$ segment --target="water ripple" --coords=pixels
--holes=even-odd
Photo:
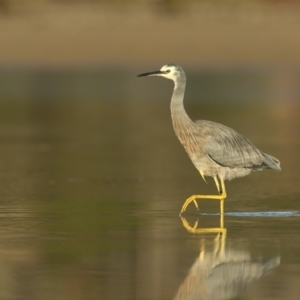
[[[225,216],[242,217],[279,217],[283,218],[288,217],[300,217],[300,211],[266,211],[262,212],[228,212],[224,214]],[[220,215],[218,214],[200,213],[200,215]]]

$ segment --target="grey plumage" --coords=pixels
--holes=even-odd
[[[280,170],[280,162],[275,158],[258,150],[250,141],[234,130],[221,124],[215,122],[200,120],[192,124],[193,139],[189,139],[190,143],[186,149],[194,164],[198,170],[203,170],[205,176],[221,176],[225,179],[231,180],[230,179],[247,175],[253,170],[261,170],[266,168]]]
[[[186,78],[185,73],[179,65],[169,64],[164,66],[158,71],[151,72],[138,75],[139,76],[161,76],[173,80],[175,84],[171,101],[171,115],[175,133],[191,159],[193,163],[202,176],[209,176],[214,178],[220,195],[219,197],[213,196],[213,199],[225,200],[226,196],[224,180],[229,180],[247,175],[253,170],[272,169],[277,170],[281,170],[279,160],[272,156],[262,152],[257,148],[247,139],[231,128],[215,122],[202,120],[192,121],[186,113],[183,102],[186,83]],[[195,195],[186,200],[185,204],[182,209],[183,212],[188,204],[193,201],[197,207],[195,199],[202,198],[209,198],[209,196],[199,195]]]

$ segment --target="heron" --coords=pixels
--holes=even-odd
[[[224,214],[224,200],[227,196],[224,181],[248,175],[254,170],[272,169],[280,171],[280,161],[276,158],[259,150],[253,143],[233,129],[219,123],[207,120],[199,120],[195,121],[191,120],[184,108],[184,96],[186,85],[186,76],[184,70],[179,66],[175,64],[165,64],[160,70],[139,74],[138,77],[149,76],[160,76],[174,81],[174,87],[170,105],[172,122],[175,133],[197,170],[198,170],[204,181],[206,176],[213,178],[218,191],[217,195],[193,195],[186,199],[181,210],[182,214],[192,201],[198,210],[199,208],[196,200],[201,199],[207,199],[220,200],[220,213]]]

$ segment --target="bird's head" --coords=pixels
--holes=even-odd
[[[185,81],[186,79],[185,73],[181,67],[177,65],[173,64],[166,64],[168,65],[164,65],[160,70],[156,71],[149,72],[137,75],[139,76],[137,77],[150,76],[161,76],[174,81],[175,83],[180,80]]]

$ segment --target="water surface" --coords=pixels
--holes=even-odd
[[[0,195],[0,229],[1,299],[232,299],[298,299],[300,292],[300,192],[298,163],[300,159],[299,105],[292,101],[257,102],[247,101],[243,104],[216,101],[212,103],[198,102],[190,94],[186,104],[187,110],[192,117],[210,119],[233,127],[253,141],[262,150],[279,158],[282,164],[282,172],[269,171],[257,172],[227,184],[228,196],[225,202],[225,219],[220,220],[218,202],[209,200],[199,202],[199,212],[191,205],[183,216],[179,217],[180,208],[186,198],[195,193],[215,193],[215,187],[211,179],[205,184],[195,169],[173,133],[169,110],[170,85],[153,80],[149,83],[142,83],[144,90],[152,89],[154,101],[140,89],[133,97],[134,80],[123,83],[122,93],[114,92],[113,96],[96,99],[52,99],[44,99],[44,88],[24,101],[5,99],[0,103]],[[165,89],[160,98],[155,91],[156,84]]]

